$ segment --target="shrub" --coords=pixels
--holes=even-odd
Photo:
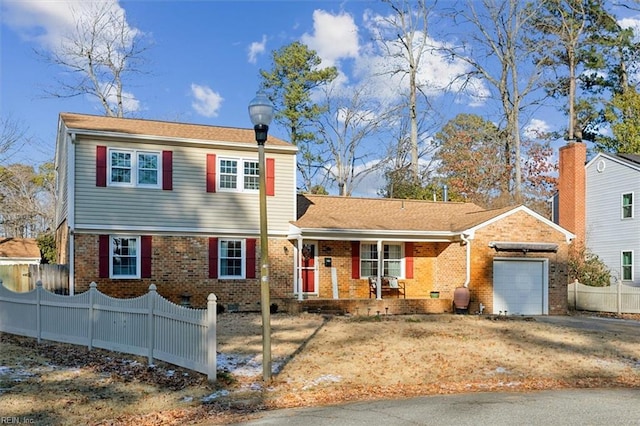
[[[585,285],[597,287],[602,287],[610,285],[611,272],[601,259],[594,253],[585,247],[573,247],[570,251],[568,263],[570,280],[576,280]]]

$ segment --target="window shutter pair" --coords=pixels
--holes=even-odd
[[[256,278],[256,239],[247,239],[245,245],[245,277],[248,279]],[[219,277],[218,268],[218,261],[219,257],[218,248],[218,238],[212,236],[209,240],[209,278],[217,279]]]
[[[216,154],[207,154],[206,163],[206,191],[210,193],[216,193],[216,169],[217,165],[216,160]],[[275,196],[275,159],[271,158],[266,158],[266,174],[265,178],[266,188],[266,196]]]
[[[101,187],[107,187],[107,146],[96,146],[96,186]],[[162,190],[172,190],[172,178],[173,170],[172,151],[162,151]]]
[[[152,236],[141,236],[141,246],[140,250],[141,262],[141,278],[151,278],[152,272]],[[109,235],[99,235],[99,278],[109,278],[109,261],[110,257],[109,242]]]
[[[352,279],[360,279],[360,241],[351,241],[352,255]],[[413,255],[414,249],[413,242],[405,242],[405,276],[408,280],[414,278],[413,273],[413,266],[414,264],[413,259]]]

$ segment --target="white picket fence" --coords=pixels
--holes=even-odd
[[[640,313],[640,287],[633,287],[618,283],[605,287],[597,287],[587,286],[576,281],[568,285],[568,300],[569,306],[575,309],[591,311],[620,313]]]
[[[108,296],[98,291],[96,283],[91,283],[89,291],[72,296],[54,294],[44,289],[40,281],[34,290],[24,293],[16,293],[4,287],[0,280],[0,331],[41,339],[87,346],[90,351],[93,347],[148,357],[149,365],[156,359],[207,374],[209,381],[216,381],[216,310],[217,300],[214,294],[209,294],[207,309],[194,309],[176,305],[159,295],[154,284],[150,284],[148,294],[132,299],[119,299]]]

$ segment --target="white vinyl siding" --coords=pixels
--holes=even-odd
[[[640,221],[632,210],[630,218],[624,218],[621,212],[623,204],[623,194],[633,194],[640,193],[640,166],[636,167],[613,160],[606,156],[600,155],[589,162],[586,171],[587,186],[585,207],[586,211],[586,241],[588,248],[600,258],[611,271],[615,279],[621,280],[623,276],[621,257],[621,252],[632,250],[636,252],[640,249]],[[626,284],[640,285],[638,278],[640,273],[638,262],[634,262],[632,269],[633,282],[627,280]],[[605,167],[601,167],[599,172],[597,166],[602,161]],[[636,208],[634,204],[638,204],[632,202],[632,209]]]
[[[92,229],[161,230],[176,232],[203,232],[213,234],[229,233],[242,234],[257,234],[259,230],[259,198],[257,192],[206,192],[206,155],[213,153],[222,158],[235,158],[249,157],[247,152],[178,145],[161,145],[134,143],[108,143],[109,148],[120,149],[136,149],[154,152],[173,151],[173,191],[159,191],[155,189],[134,187],[96,187],[95,154],[97,145],[105,145],[105,142],[82,140],[76,144],[76,228]],[[289,222],[295,219],[295,153],[272,153],[267,150],[267,158],[275,158],[275,196],[267,197],[269,233],[284,235],[289,231]]]

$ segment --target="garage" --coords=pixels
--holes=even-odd
[[[548,314],[548,260],[543,258],[505,258],[501,259],[495,258],[493,264],[493,314],[522,315],[537,315]]]

